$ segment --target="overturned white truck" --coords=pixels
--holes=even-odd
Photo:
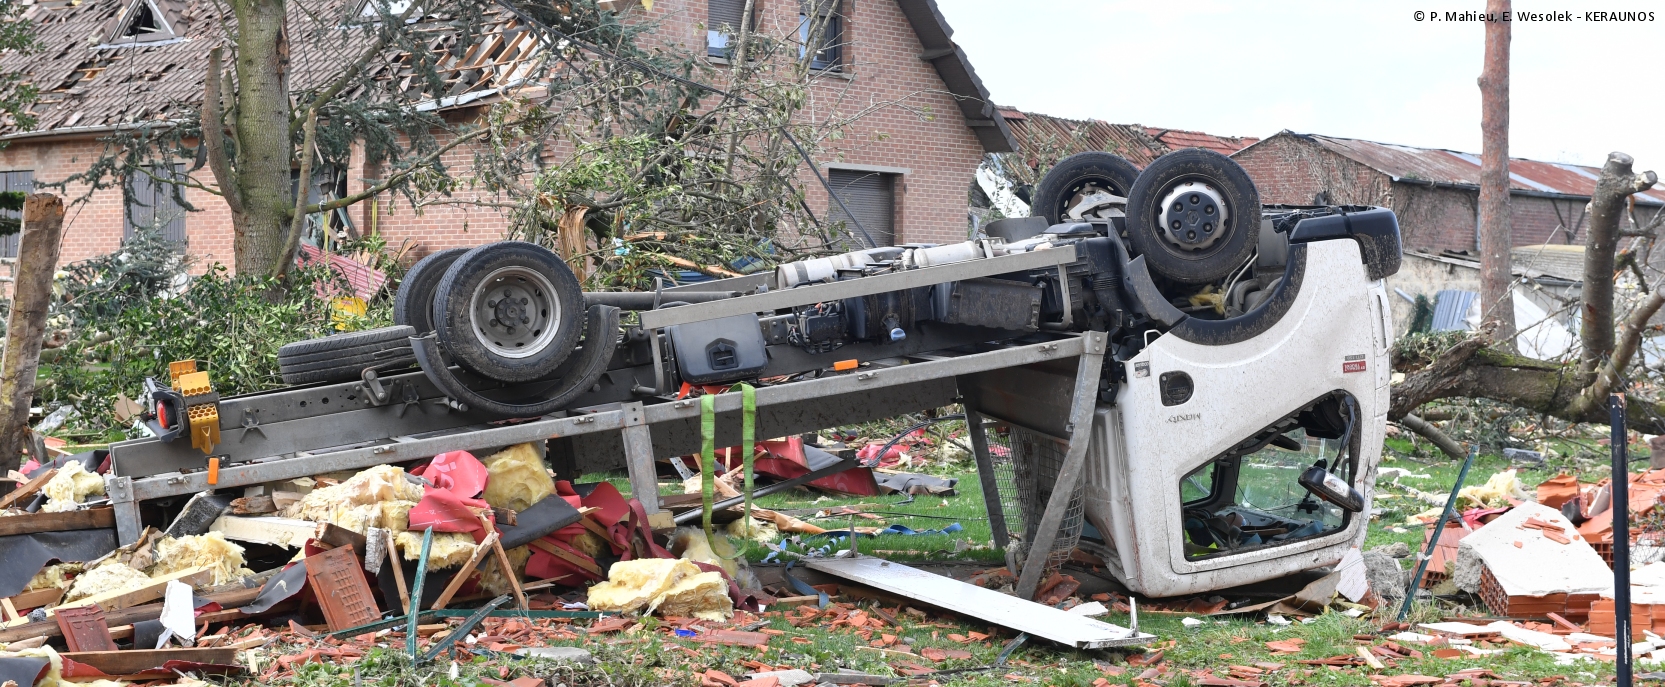
[[[220,399],[208,388],[150,387],[147,417],[157,437],[114,445],[109,488],[123,542],[138,536],[142,522],[177,511],[186,494],[372,465],[420,460],[448,450],[483,450],[524,441],[548,441],[548,462],[562,477],[625,466],[646,509],[657,512],[657,461],[695,452],[701,439],[699,404],[676,394],[685,385],[754,382],[759,437],[787,435],[963,403],[995,534],[1028,592],[1077,545],[1099,554],[1119,580],[1141,595],[1168,596],[1231,587],[1333,563],[1363,538],[1387,410],[1390,322],[1382,279],[1399,268],[1399,232],[1393,213],[1382,208],[1262,206],[1246,174],[1225,156],[1187,149],[1161,157],[1142,172],[1107,153],[1085,153],[1059,163],[1035,192],[1035,217],[996,223],[985,238],[949,245],[882,246],[779,266],[774,272],[637,293],[585,293],[559,257],[531,243],[506,242],[430,254],[410,271],[397,293],[398,326],[290,344],[279,356],[288,389]],[[739,443],[740,394],[720,394],[715,401],[718,445]],[[818,452],[804,481],[855,465]],[[637,311],[635,322],[621,327],[621,310]]]

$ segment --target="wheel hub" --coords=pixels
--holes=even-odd
[[[478,341],[494,355],[510,358],[524,358],[543,350],[555,337],[560,315],[560,306],[555,298],[553,285],[536,271],[521,267],[503,267],[489,274],[476,289],[471,300],[474,334]]]
[[[1091,203],[1097,195],[1101,200],[1105,196],[1112,196],[1122,199],[1125,195],[1108,186],[1095,181],[1086,181],[1075,188],[1066,201],[1060,214],[1061,218],[1085,220],[1108,219],[1119,215],[1106,203]]]
[[[1225,233],[1224,228],[1229,220],[1229,212],[1221,193],[1211,185],[1200,181],[1184,181],[1177,184],[1163,197],[1159,221],[1164,239],[1173,246],[1183,251],[1201,251],[1214,245]]]

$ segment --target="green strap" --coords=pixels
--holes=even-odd
[[[749,539],[751,523],[754,472],[756,396],[755,388],[748,384],[742,383],[738,385],[742,393],[743,404],[742,431],[744,476],[744,509],[745,527]]]
[[[702,440],[700,469],[702,478],[702,504],[703,508],[702,527],[709,542],[713,535],[712,512],[714,504],[715,460],[715,424],[714,395],[706,394],[701,397],[701,434]]]
[[[701,397],[701,452],[702,504],[703,508],[702,525],[708,541],[712,541],[714,536],[712,520],[715,486],[715,433],[716,419],[714,405],[715,395],[707,394]],[[744,515],[748,533],[751,524],[752,498],[754,486],[756,391],[750,384],[737,384],[743,397],[742,430]]]

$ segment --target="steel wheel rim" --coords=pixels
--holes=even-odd
[[[1179,180],[1163,195],[1157,220],[1162,238],[1169,247],[1183,254],[1203,252],[1214,246],[1227,232],[1230,215],[1230,208],[1222,193],[1212,185],[1196,179]]]
[[[500,268],[488,274],[475,289],[470,301],[471,328],[476,339],[489,353],[503,358],[518,359],[530,357],[542,351],[554,340],[558,330],[561,313],[553,284],[542,274],[528,267],[510,266]]]
[[[1117,189],[1113,183],[1108,180],[1094,177],[1083,181],[1071,187],[1059,211],[1060,221],[1067,221],[1070,211],[1096,193],[1105,193],[1115,196],[1125,198],[1127,193]],[[1111,217],[1100,211],[1096,211],[1085,216],[1081,219],[1107,219]]]

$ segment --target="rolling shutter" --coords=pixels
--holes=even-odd
[[[708,34],[708,56],[730,59],[730,44],[733,36],[739,34],[744,13],[745,0],[709,0],[706,26]]]
[[[829,183],[861,225],[879,246],[894,245],[894,175],[890,174],[839,169],[828,169],[827,174]],[[848,222],[850,218],[837,203],[829,199],[829,210],[828,217],[830,222],[844,221]],[[859,239],[860,234],[852,223],[848,231]]]
[[[18,171],[0,172],[0,183],[3,183],[3,190],[8,192],[15,191],[30,193],[34,190],[32,179],[32,171]],[[0,238],[0,257],[17,257],[19,248],[20,232]],[[7,210],[0,210],[0,215],[9,218],[21,218],[21,211]]]
[[[136,174],[130,178],[132,202],[127,209],[124,225],[124,239],[132,238],[137,227],[158,226],[166,240],[183,244],[186,240],[185,225],[185,210],[175,201],[174,190],[170,184],[160,183],[143,174]],[[183,165],[151,167],[152,174],[161,177],[171,174],[183,176]]]

